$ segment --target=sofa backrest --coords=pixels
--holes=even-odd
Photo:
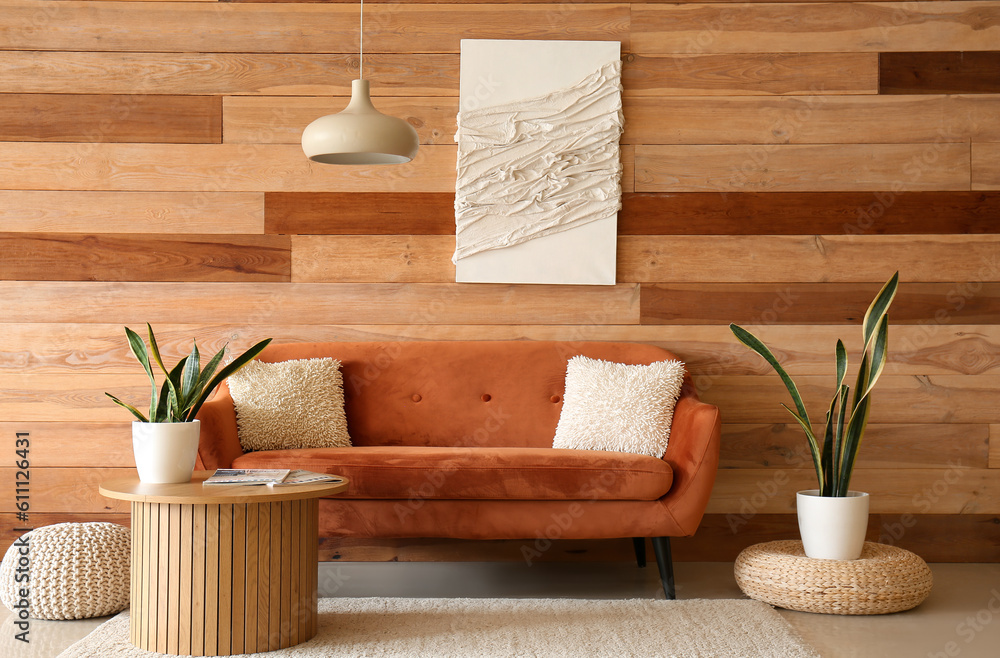
[[[321,343],[271,344],[257,357],[264,362],[330,357],[342,360],[348,428],[354,445],[477,446],[551,447],[561,408],[568,359],[578,354],[619,363],[642,364],[677,358],[660,347],[645,344],[606,342],[500,341],[414,341],[410,342]]]

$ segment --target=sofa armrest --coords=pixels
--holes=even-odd
[[[721,434],[721,420],[719,411],[716,406],[701,402],[688,383],[675,408],[668,447],[663,459],[669,463],[673,471],[673,484],[670,490],[661,500],[678,524],[689,535],[693,534],[700,523],[708,504],[718,469]]]
[[[223,387],[212,400],[204,404],[197,415],[201,423],[198,457],[198,468],[206,470],[213,470],[219,468],[231,468],[234,459],[244,454],[238,438],[235,407],[232,398]]]

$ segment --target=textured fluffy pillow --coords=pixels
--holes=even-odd
[[[343,378],[340,370],[341,362],[330,357],[269,363],[253,360],[229,378],[228,383],[236,410],[239,440],[244,451],[252,451],[325,447],[347,447],[351,445],[344,408]]]
[[[553,448],[584,449],[636,453],[661,458],[666,451],[674,408],[683,383],[684,364],[678,360],[656,362],[649,365],[627,365],[577,356],[568,362],[563,406],[553,442]]]

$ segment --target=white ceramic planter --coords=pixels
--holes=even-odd
[[[799,529],[805,553],[810,558],[842,560],[853,560],[859,558],[863,549],[869,514],[869,493],[850,491],[843,497],[821,497],[818,490],[806,490],[797,492],[796,498]]]
[[[200,420],[195,420],[190,422],[166,423],[146,423],[135,420],[132,425],[134,457],[140,480],[144,483],[181,483],[190,481],[195,465],[200,434]]]

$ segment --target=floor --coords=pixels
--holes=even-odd
[[[935,580],[932,596],[914,611],[874,617],[820,615],[779,610],[783,617],[826,658],[958,658],[995,658],[1000,656],[1000,564],[931,564]],[[654,563],[642,570],[628,564],[536,564],[532,566],[510,563],[323,563],[319,574],[320,596],[491,597],[654,598],[663,596]],[[31,620],[28,646],[13,637],[20,632],[9,612],[0,605],[0,658],[51,658],[95,628],[102,620],[58,622]],[[742,598],[733,578],[731,563],[680,563],[676,564],[677,598]]]

